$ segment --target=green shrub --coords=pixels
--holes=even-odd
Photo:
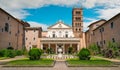
[[[29,52],[29,59],[32,60],[39,60],[42,53],[40,50],[36,48],[32,48]]]
[[[9,50],[14,50],[14,48],[10,46],[11,47],[6,48]]]
[[[78,54],[79,59],[82,60],[90,60],[90,51],[87,49],[83,48],[83,50],[82,48]]]
[[[68,49],[68,53],[71,54],[73,53],[73,47],[69,47]]]
[[[23,55],[23,51],[21,50],[16,50],[16,55],[18,56]]]
[[[100,47],[95,44],[91,44],[88,48],[90,51],[92,55],[96,55],[100,53],[101,50]]]
[[[16,55],[15,50],[8,50],[7,53],[7,57],[14,58]]]
[[[5,51],[5,49],[1,49],[3,50],[0,50],[0,57],[4,57]]]
[[[16,55],[14,50],[7,49],[3,49],[1,50],[0,51],[0,56],[3,57],[8,57],[12,58],[16,56],[14,55]]]
[[[52,48],[47,48],[47,52],[48,54],[52,54]]]

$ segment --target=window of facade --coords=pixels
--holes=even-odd
[[[76,27],[76,32],[78,30]]]
[[[99,31],[102,32],[101,28],[100,27]]]
[[[7,23],[5,23],[5,31],[8,32],[9,30],[9,24]]]
[[[96,45],[97,43],[97,47],[99,45],[97,41]]]
[[[8,33],[11,34],[11,31]]]
[[[82,13],[80,11],[76,11],[76,15],[78,15]]]
[[[77,20],[75,21],[81,21],[81,18],[79,17],[74,18]]]
[[[66,34],[65,37],[68,38],[68,34]]]
[[[113,26],[113,22],[110,24],[111,26],[112,29],[114,25]]]
[[[35,41],[35,36],[34,39]]]
[[[55,38],[55,34],[53,34],[53,38]]]
[[[18,31],[18,35],[20,33],[19,29]]]
[[[28,39],[27,37],[26,40]]]
[[[106,43],[104,39],[104,45]]]
[[[102,27],[101,31],[104,32],[104,27]]]
[[[115,42],[115,40],[116,39],[112,38],[112,42]]]
[[[11,45],[10,41],[9,43],[9,47]]]

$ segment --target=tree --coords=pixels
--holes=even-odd
[[[83,48],[83,50],[82,48],[78,54],[79,59],[82,60],[90,60],[90,51],[87,49]]]
[[[39,60],[41,56],[42,52],[42,51],[37,48],[32,48],[29,52],[29,59],[32,60]]]
[[[92,54],[92,55],[96,55],[100,53],[100,48],[95,44],[91,44],[88,48]]]

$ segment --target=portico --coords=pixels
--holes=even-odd
[[[78,38],[41,38],[41,49],[43,49],[45,53],[46,51],[47,53],[47,49],[50,48],[52,49],[52,52],[58,54],[58,50],[59,48],[62,49],[62,54],[68,54],[69,50],[69,47],[72,47],[73,49],[73,53],[78,52],[76,51],[80,51],[79,50],[80,45],[79,47],[80,43],[79,45],[80,41]]]

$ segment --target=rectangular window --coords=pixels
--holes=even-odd
[[[111,28],[113,28],[113,22],[109,25],[111,25]]]
[[[35,38],[34,39],[35,41]]]
[[[104,45],[106,43],[104,39]]]
[[[99,30],[101,33],[101,28]]]
[[[11,31],[8,33],[11,34]]]
[[[77,20],[75,21],[81,21],[81,18],[79,17],[74,18]]]
[[[19,29],[18,31],[18,35],[20,33]]]
[[[53,34],[53,38],[55,38],[55,34]]]
[[[76,15],[79,15],[81,12],[80,11],[76,11]]]
[[[103,33],[104,31],[104,27],[103,26],[101,30],[102,30]]]
[[[65,38],[68,38],[68,34],[64,35],[67,37]]]
[[[9,43],[9,47],[11,45],[10,41]]]
[[[26,39],[27,41],[27,38]]]
[[[112,38],[112,42],[115,42],[115,40],[116,39]]]
[[[97,47],[99,45],[97,41],[96,45],[97,43]]]

